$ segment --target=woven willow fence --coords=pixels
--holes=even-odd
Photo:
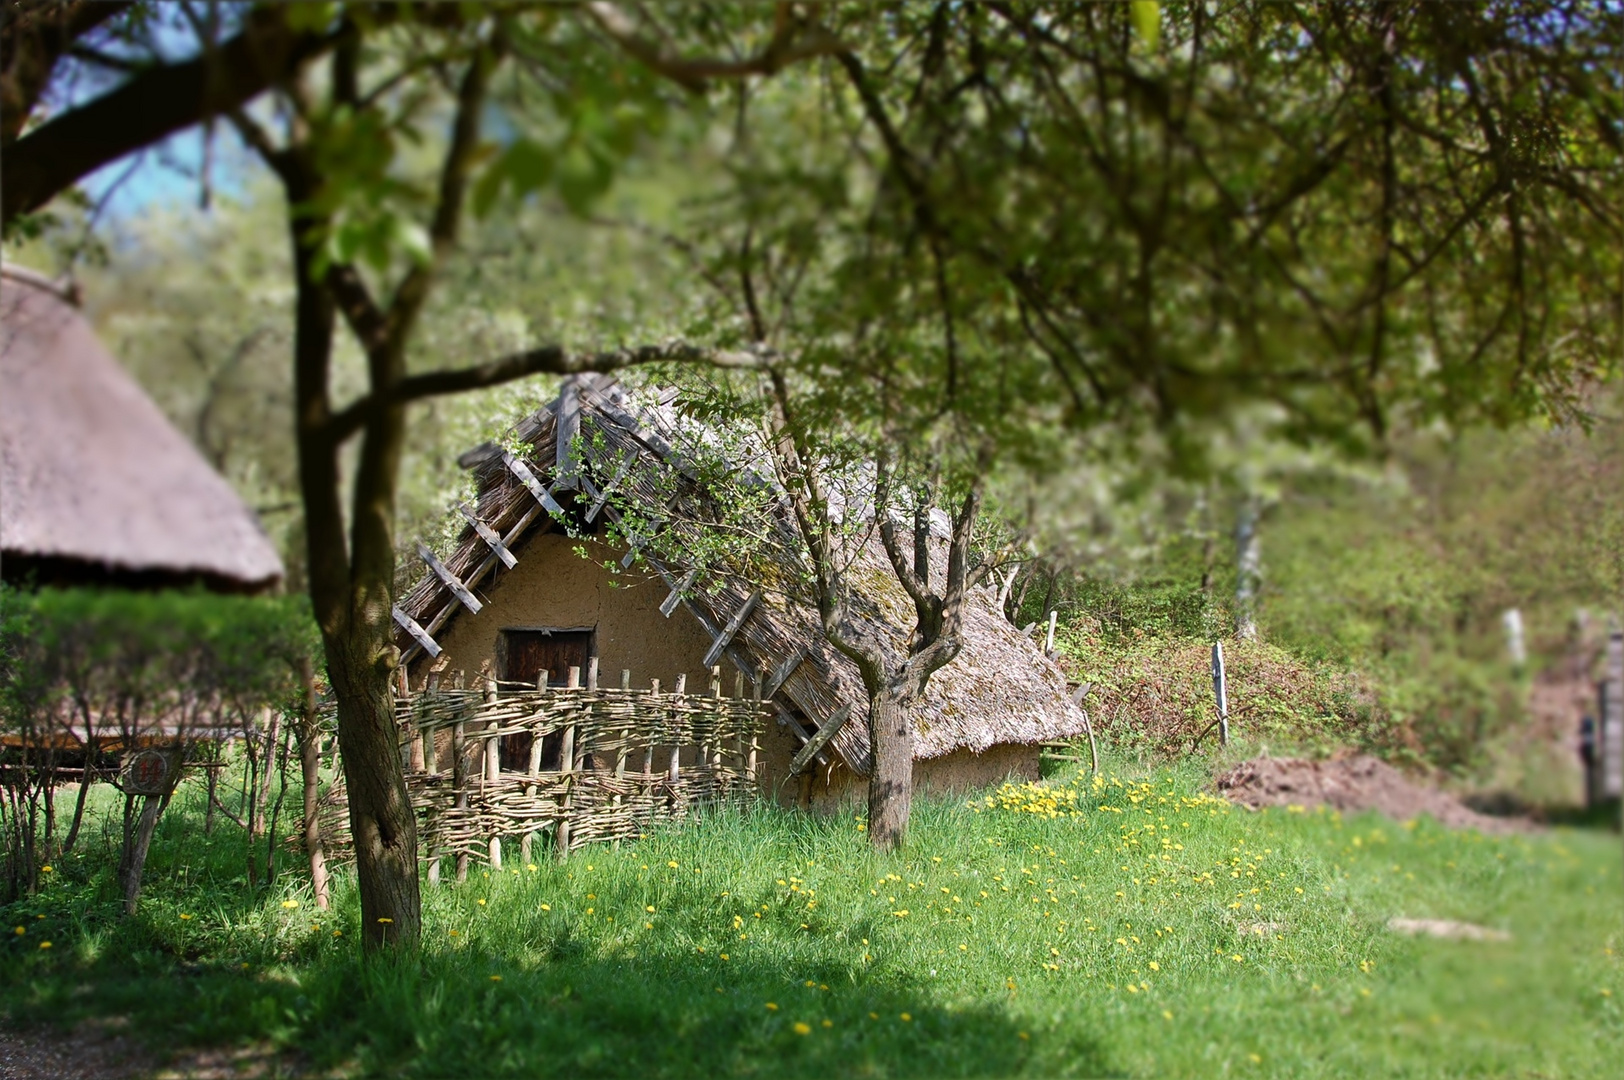
[[[538,836],[560,857],[585,844],[638,837],[656,823],[683,819],[700,806],[744,802],[754,798],[762,707],[758,686],[748,697],[741,676],[731,697],[723,694],[719,668],[714,668],[708,693],[688,694],[683,675],[665,692],[656,678],[647,689],[633,689],[629,671],[623,671],[620,687],[598,687],[595,659],[582,687],[579,668],[571,668],[566,687],[548,687],[544,671],[535,689],[513,689],[488,679],[483,689],[431,690],[397,697],[395,705],[408,789],[419,823],[419,850],[428,861],[428,880],[438,881],[444,858],[453,858],[460,879],[473,859],[501,868],[503,840],[518,838],[521,860],[530,861]],[[340,781],[322,799],[321,825],[330,856],[352,858],[347,801]],[[528,744],[528,768],[502,768],[503,750]],[[541,768],[549,738],[557,750],[557,769]]]

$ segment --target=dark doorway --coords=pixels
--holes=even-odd
[[[520,684],[533,689],[540,673],[546,670],[549,687],[566,686],[570,667],[580,668],[583,686],[589,659],[594,653],[594,631],[590,629],[504,629],[498,644],[498,678],[502,684]],[[499,748],[501,769],[515,771],[527,771],[533,739],[529,735],[517,734],[503,737]],[[561,767],[561,736],[555,734],[544,738],[540,768],[553,772]]]

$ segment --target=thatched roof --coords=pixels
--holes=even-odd
[[[8,265],[0,274],[0,548],[8,562],[82,566],[169,582],[200,580],[222,588],[255,589],[274,583],[283,573],[279,556],[253,514],[104,347],[70,299],[43,277]]]
[[[798,655],[805,655],[773,697],[810,732],[848,706],[852,714],[828,744],[853,771],[866,775],[870,762],[866,698],[856,666],[824,640],[817,614],[786,575],[768,570],[748,574],[648,560],[673,589],[693,576],[681,603],[715,640],[755,593],[760,599],[727,645],[726,654],[740,670],[767,681]],[[957,658],[930,678],[925,699],[913,708],[916,759],[934,758],[959,750],[981,751],[998,744],[1028,744],[1080,734],[1086,722],[1067,696],[1064,674],[1000,614],[990,590],[974,589],[965,604],[963,648]],[[640,504],[671,496],[672,485],[659,483],[659,476],[684,475],[680,421],[670,409],[634,403],[618,384],[601,376],[581,376],[569,381],[561,398],[519,423],[512,434],[531,449],[521,460],[540,487],[563,493],[572,476],[567,454],[559,455],[559,424],[583,437],[563,442],[587,457],[580,467],[583,508],[598,503],[601,487],[638,492]],[[478,476],[478,517],[522,557],[515,545],[529,531],[559,528],[496,446],[488,443],[459,459]],[[912,604],[873,544],[852,566],[849,577],[866,610],[902,643],[912,622]],[[433,636],[463,608],[440,576],[430,573],[400,603],[400,612]],[[446,570],[472,589],[502,569],[489,544],[470,525],[451,552],[439,554]],[[424,649],[405,628],[397,639],[408,662]]]

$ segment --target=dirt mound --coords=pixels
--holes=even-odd
[[[1478,829],[1483,832],[1525,831],[1531,824],[1523,819],[1493,817],[1473,811],[1453,796],[1417,783],[1387,764],[1367,754],[1340,760],[1312,761],[1297,759],[1258,758],[1240,764],[1215,779],[1214,788],[1232,802],[1252,808],[1290,805],[1311,806],[1324,805],[1343,812],[1374,810],[1401,821],[1425,814],[1450,827]]]

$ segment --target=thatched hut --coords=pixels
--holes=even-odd
[[[274,585],[284,572],[279,557],[252,512],[102,345],[68,293],[44,277],[11,265],[0,270],[0,569],[6,581],[45,584],[105,584],[141,588],[200,584],[220,591],[258,591]]]
[[[823,639],[816,612],[775,566],[752,571],[693,565],[601,544],[601,525],[615,514],[616,493],[640,487],[667,499],[688,468],[677,416],[656,402],[635,403],[619,384],[600,376],[567,379],[561,397],[518,424],[506,444],[520,454],[487,443],[460,459],[477,476],[477,508],[463,508],[469,523],[454,546],[440,553],[418,547],[428,571],[396,608],[399,647],[413,689],[481,672],[507,686],[533,685],[540,670],[554,683],[595,656],[606,674],[629,669],[640,682],[657,676],[668,688],[679,674],[690,687],[706,687],[719,664],[724,685],[758,680],[774,715],[761,742],[761,785],[785,801],[831,808],[861,790],[870,766],[866,697],[855,665]],[[966,603],[963,650],[931,678],[925,700],[914,708],[916,785],[941,790],[980,786],[1012,775],[1036,779],[1040,742],[1083,733],[1086,720],[1068,698],[1063,673],[1001,615],[989,590],[973,590]],[[911,625],[911,605],[890,571],[877,560],[854,570],[872,618],[885,620],[900,640]]]

